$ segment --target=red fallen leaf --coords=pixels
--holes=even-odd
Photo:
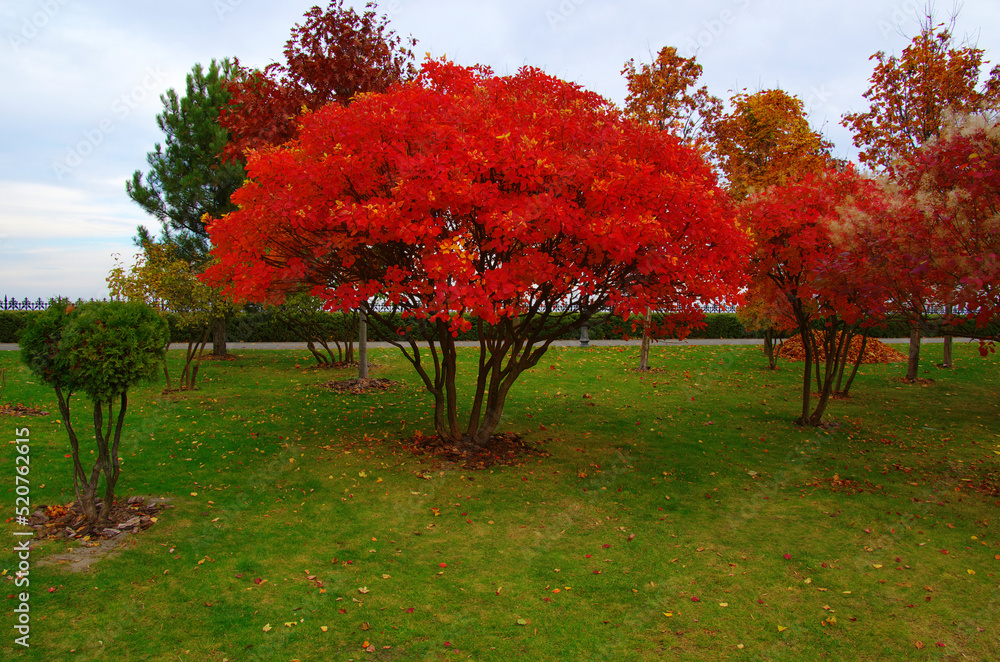
[[[762,599],[758,599],[757,602],[760,604],[764,604],[764,601]]]
[[[540,424],[539,427],[542,431],[547,431],[547,429],[544,425]]]
[[[692,602],[700,602],[700,598],[696,596],[692,596],[691,599]]]
[[[593,574],[598,575],[596,574],[600,574],[603,572],[600,570],[595,570],[594,569]]]
[[[586,553],[585,558],[592,558],[592,555],[588,554],[587,555]]]
[[[787,560],[791,560],[791,555],[790,553],[786,553],[785,555],[784,553],[784,559]]]
[[[57,588],[53,587],[50,587],[46,590],[50,593],[53,593],[57,591]]]
[[[605,548],[609,548],[612,546],[609,544],[603,544],[602,547]]]
[[[821,567],[826,568],[828,568],[828,566],[826,562],[822,562],[824,563],[821,563]]]
[[[901,562],[901,558],[900,557],[896,557],[895,560],[895,562],[899,563]]]
[[[945,647],[947,645],[941,642],[936,642],[936,646],[944,648]]]
[[[72,455],[70,454],[65,454],[65,457],[68,458],[72,457]]]
[[[925,599],[926,602],[930,602],[932,598],[931,596],[926,596]]]
[[[628,536],[627,540],[630,541],[634,540],[636,534],[632,533]]]
[[[208,602],[206,602],[204,603],[206,607],[211,607],[212,605],[212,603]]]
[[[446,641],[445,643],[444,641],[444,646],[449,647],[451,646],[451,642]]]
[[[235,574],[235,578],[241,578],[244,576],[240,573],[236,573],[238,574]]]
[[[262,578],[255,578],[254,581],[255,584],[261,584],[263,580]]]
[[[413,613],[415,609],[414,607],[410,607],[405,610],[405,613]]]
[[[13,599],[15,598],[15,594],[11,594],[7,596],[7,599]]]
[[[342,608],[337,611],[342,614],[346,614],[347,612],[347,610]]]
[[[949,554],[948,550],[942,549],[944,550],[940,550],[941,553],[946,555]]]
[[[447,566],[447,563],[441,562],[443,563],[439,563],[439,567],[444,568],[448,567]]]

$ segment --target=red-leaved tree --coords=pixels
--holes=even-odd
[[[522,371],[536,364],[553,340],[578,328],[604,307],[626,316],[652,307],[674,311],[681,327],[701,318],[696,303],[736,296],[747,243],[713,174],[698,153],[673,136],[622,118],[609,101],[530,67],[502,78],[481,67],[465,68],[443,61],[426,61],[417,80],[381,94],[362,95],[347,107],[333,104],[304,117],[298,138],[281,147],[257,152],[248,159],[249,182],[234,196],[241,209],[212,222],[211,232],[219,263],[210,273],[215,282],[228,284],[237,296],[257,300],[276,297],[304,282],[333,309],[347,310],[376,300],[403,315],[402,329],[374,306],[367,306],[376,329],[397,331],[386,339],[401,348],[434,398],[435,430],[443,438],[465,448],[483,446],[497,426],[507,394]],[[475,327],[479,340],[478,374],[472,400],[460,421],[455,334]]]
[[[284,50],[285,63],[275,62],[258,71],[237,66],[237,71],[226,87],[232,98],[220,116],[220,122],[231,134],[224,153],[231,158],[242,159],[246,150],[285,143],[296,135],[300,114],[317,109],[331,102],[346,105],[358,94],[384,91],[394,84],[415,74],[410,47],[416,43],[412,38],[403,39],[389,28],[387,17],[376,14],[374,3],[369,2],[360,14],[340,0],[332,0],[325,11],[316,5],[306,12],[303,23],[295,26]]]
[[[742,204],[740,218],[753,235],[755,243],[751,272],[760,297],[771,305],[781,306],[794,318],[803,342],[805,353],[801,414],[796,422],[802,425],[819,426],[831,395],[842,380],[852,337],[857,330],[875,322],[884,314],[885,294],[882,281],[871,277],[861,243],[871,236],[863,231],[872,215],[884,216],[887,200],[874,181],[859,176],[852,167],[807,175],[796,183],[770,187],[752,196]],[[815,408],[811,408],[811,396],[814,377],[819,395]],[[816,359],[821,354],[825,356],[822,362]]]
[[[934,289],[934,299],[943,301],[968,314],[978,331],[946,329],[946,333],[991,340],[995,337],[984,328],[1000,314],[1000,121],[996,113],[951,114],[945,122],[940,137],[930,140],[898,167],[898,179],[914,208],[896,231],[896,261],[904,263],[898,278],[919,278],[924,288]],[[963,316],[956,315],[951,321],[957,323]]]

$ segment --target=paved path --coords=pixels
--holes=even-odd
[[[682,341],[672,340],[659,341],[654,345],[665,346],[733,345],[763,345],[763,339],[694,339]],[[228,342],[227,348],[233,350],[257,349],[266,350],[307,350],[306,342],[262,342],[256,343]],[[641,340],[591,340],[589,347],[618,346],[638,346]],[[581,347],[578,340],[557,340],[551,346],[568,347]],[[0,351],[10,351],[19,349],[16,343],[0,343]],[[909,338],[885,338],[881,342],[896,344],[909,342]],[[368,342],[369,348],[377,349],[392,347],[386,342]],[[462,347],[475,347],[479,344],[474,341],[457,341],[456,345]],[[921,343],[942,343],[944,338],[924,338]],[[171,345],[171,350],[179,350],[187,348],[185,344],[175,343]],[[207,352],[212,344],[208,344],[205,348]],[[963,342],[960,338],[956,342]]]

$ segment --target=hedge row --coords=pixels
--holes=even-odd
[[[272,310],[252,309],[227,319],[227,340],[233,342],[295,342],[301,340],[288,325]],[[694,339],[723,338],[761,338],[763,333],[747,331],[733,313],[706,314],[706,327],[692,333],[690,337]],[[606,315],[598,317],[588,329],[589,336],[592,340],[635,338],[639,333],[631,323],[615,316]],[[20,330],[26,326],[29,320],[40,313],[36,311],[0,311],[0,343],[15,343]],[[337,312],[321,316],[323,327],[328,331],[328,338],[344,339],[355,336],[354,318]],[[877,338],[907,337],[910,333],[906,321],[894,320],[871,330],[870,335]],[[169,317],[172,342],[183,342],[187,341],[187,332],[177,327],[175,318]],[[474,329],[459,335],[458,340],[477,340]],[[1000,323],[992,323],[985,331],[995,335],[1000,333]],[[577,339],[580,335],[578,331],[563,335],[563,339]],[[969,323],[964,326],[968,332],[975,332],[974,324]],[[389,328],[399,327],[398,320],[389,320]],[[374,328],[368,337],[378,339]],[[653,314],[654,323],[661,318]]]

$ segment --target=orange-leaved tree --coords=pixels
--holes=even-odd
[[[675,47],[667,46],[660,50],[655,59],[649,64],[642,63],[637,67],[634,60],[628,60],[621,73],[627,78],[628,92],[625,104],[626,113],[637,120],[674,133],[685,139],[694,141],[704,137],[702,132],[722,113],[722,101],[709,93],[706,86],[694,88],[704,69],[696,61],[695,57],[685,58],[679,55]]]
[[[502,78],[482,67],[464,68],[445,61],[426,61],[418,78],[384,93],[358,96],[348,107],[332,104],[304,117],[298,138],[279,148],[258,151],[248,159],[249,182],[235,195],[240,208],[210,224],[218,263],[208,275],[245,299],[276,298],[306,282],[333,309],[345,310],[376,299],[383,305],[367,307],[384,337],[402,350],[434,398],[434,426],[441,437],[465,448],[482,447],[498,425],[507,394],[523,371],[535,365],[554,340],[578,328],[604,307],[626,316],[651,306],[677,313],[680,326],[700,318],[696,303],[735,297],[742,279],[746,241],[713,174],[699,154],[674,136],[625,119],[603,98],[529,67]],[[474,328],[479,339],[478,373],[470,404],[460,413],[455,335]],[[384,310],[402,313],[403,325],[394,324]]]
[[[1000,103],[1000,66],[995,67],[980,84],[984,50],[968,44],[956,45],[952,31],[943,25],[936,25],[932,15],[924,18],[920,31],[898,57],[878,51],[870,58],[876,62],[865,97],[870,105],[867,111],[844,114],[842,123],[852,130],[861,161],[876,171],[894,178],[897,165],[902,164],[922,146],[940,135],[947,114],[976,112],[986,107],[997,108]],[[915,288],[893,299],[895,312],[911,324],[911,343],[906,378],[916,380],[919,367],[920,336],[934,329],[934,308],[946,302],[926,297],[934,290],[915,280]],[[946,346],[945,364],[950,364],[950,342]],[[895,270],[902,273],[906,270],[901,262]]]
[[[770,89],[751,94],[739,93],[731,97],[732,111],[718,118],[711,127],[714,152],[727,181],[730,194],[735,200],[742,200],[752,193],[768,186],[792,183],[807,173],[820,171],[832,164],[829,153],[832,145],[809,126],[802,101],[780,89]]]
[[[679,55],[675,47],[665,46],[651,63],[637,66],[633,59],[627,62],[621,73],[627,78],[628,90],[625,107],[626,115],[638,121],[649,124],[660,130],[668,131],[696,145],[701,149],[706,149],[704,129],[718,117],[722,110],[722,101],[708,92],[706,87],[694,88],[702,72],[702,67],[693,57],[685,58]],[[652,309],[646,309],[640,352],[639,371],[649,370],[648,356],[651,337],[654,332],[652,321]]]
[[[842,380],[852,337],[855,331],[880,320],[885,306],[885,293],[881,281],[869,275],[860,242],[869,236],[861,231],[870,216],[885,214],[887,199],[875,182],[860,176],[852,167],[809,175],[795,183],[770,187],[749,198],[740,208],[740,218],[753,235],[756,246],[751,264],[752,276],[766,302],[783,307],[795,319],[805,350],[801,414],[796,422],[802,425],[819,426],[828,402],[836,387]],[[815,408],[810,408],[813,377],[820,395]],[[817,361],[821,349],[826,359]]]

